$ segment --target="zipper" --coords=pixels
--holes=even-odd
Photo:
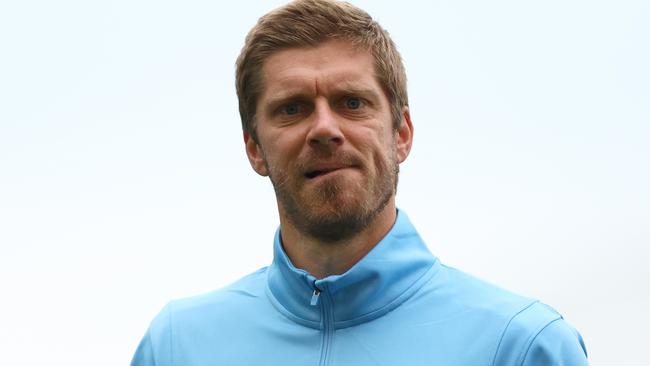
[[[311,306],[316,306],[318,303],[319,297],[321,292],[320,289],[316,288],[315,288],[313,292],[312,297],[310,303]]]
[[[322,366],[328,366],[331,361],[330,357],[334,334],[334,326],[333,307],[328,293],[320,289],[314,284],[314,291],[313,291],[310,303],[311,306],[316,306],[320,304],[321,315],[323,326],[323,332],[321,348],[321,355],[319,365]]]

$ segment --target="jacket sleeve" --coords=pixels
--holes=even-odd
[[[155,366],[156,364],[154,358],[149,332],[147,332],[141,341],[134,355],[130,365],[133,366]]]
[[[172,304],[170,303],[162,309],[162,310],[152,321],[147,332],[141,341],[135,353],[131,362],[131,366],[172,366],[172,327],[171,310]]]
[[[525,355],[522,366],[586,366],[588,365],[586,348],[580,334],[562,319],[557,319],[546,326],[536,335]]]
[[[496,351],[492,366],[584,366],[588,365],[585,347],[581,337],[562,317],[559,313],[547,305],[539,302],[533,302],[512,317],[503,333]]]

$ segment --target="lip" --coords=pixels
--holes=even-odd
[[[353,166],[342,164],[319,164],[309,168],[304,175],[309,181],[315,180],[322,177],[328,176],[334,173],[338,172],[342,170],[354,168]]]

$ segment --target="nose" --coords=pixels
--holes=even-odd
[[[317,100],[315,106],[312,124],[307,136],[307,138],[309,145],[315,148],[334,148],[340,146],[344,140],[342,132],[340,129],[339,121],[338,117],[330,105],[327,100]]]

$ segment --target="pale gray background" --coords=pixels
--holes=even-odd
[[[234,89],[234,62],[246,33],[258,17],[282,1],[28,1],[3,1],[0,10],[0,365],[127,365],[149,322],[168,299],[210,291],[270,262],[272,237],[278,221],[271,184],[253,173],[245,157]],[[398,205],[408,213],[434,253],[446,263],[553,305],[583,333],[593,365],[646,365],[650,301],[648,290],[650,174],[648,169],[650,108],[650,6],[648,1],[372,1],[355,1],[377,18],[392,34],[406,62],[415,132],[415,147],[401,171]]]

